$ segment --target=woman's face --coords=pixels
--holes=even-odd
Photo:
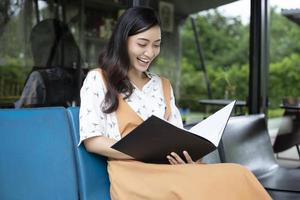
[[[130,62],[130,70],[135,70],[138,72],[145,72],[149,67],[151,63],[159,53],[160,52],[161,34],[161,30],[159,26],[154,26],[149,29],[145,31],[132,36],[128,37],[128,41],[127,45]]]

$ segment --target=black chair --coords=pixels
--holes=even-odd
[[[273,149],[275,153],[279,153],[293,147],[296,147],[300,160],[300,98],[294,97],[288,97],[283,99],[283,103],[281,106],[281,108],[285,109],[283,116],[283,118],[281,122],[277,136],[273,145]]]
[[[254,173],[263,186],[267,189],[274,199],[289,199],[293,197],[292,199],[300,199],[300,169],[284,168],[277,163],[273,153],[272,146],[268,132],[264,115],[262,114],[256,114],[258,115],[239,116],[230,118],[223,137],[223,153],[225,162],[238,163],[246,167]]]

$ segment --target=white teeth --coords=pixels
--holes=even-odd
[[[137,59],[145,63],[149,63],[151,61],[147,59],[143,59],[139,58]]]

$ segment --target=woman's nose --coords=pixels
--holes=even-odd
[[[144,53],[147,57],[152,58],[155,56],[155,49],[152,47],[148,47],[145,51]]]

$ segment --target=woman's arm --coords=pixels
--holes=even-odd
[[[110,159],[132,159],[131,157],[118,151],[111,148],[112,145],[115,144],[118,138],[116,134],[116,127],[113,122],[109,116],[111,114],[104,114],[102,111],[102,103],[105,97],[105,86],[101,77],[98,71],[90,71],[87,76],[85,80],[81,89],[80,95],[81,99],[81,103],[79,115],[80,135],[80,140],[79,145],[83,142],[87,150],[87,151],[108,157]]]
[[[111,148],[111,146],[117,142],[116,140],[103,136],[95,136],[97,137],[92,137],[85,140],[84,139],[84,144],[87,150],[88,151],[92,153],[101,154],[99,155],[105,156],[112,159],[123,159],[121,160],[134,159],[128,155]]]

